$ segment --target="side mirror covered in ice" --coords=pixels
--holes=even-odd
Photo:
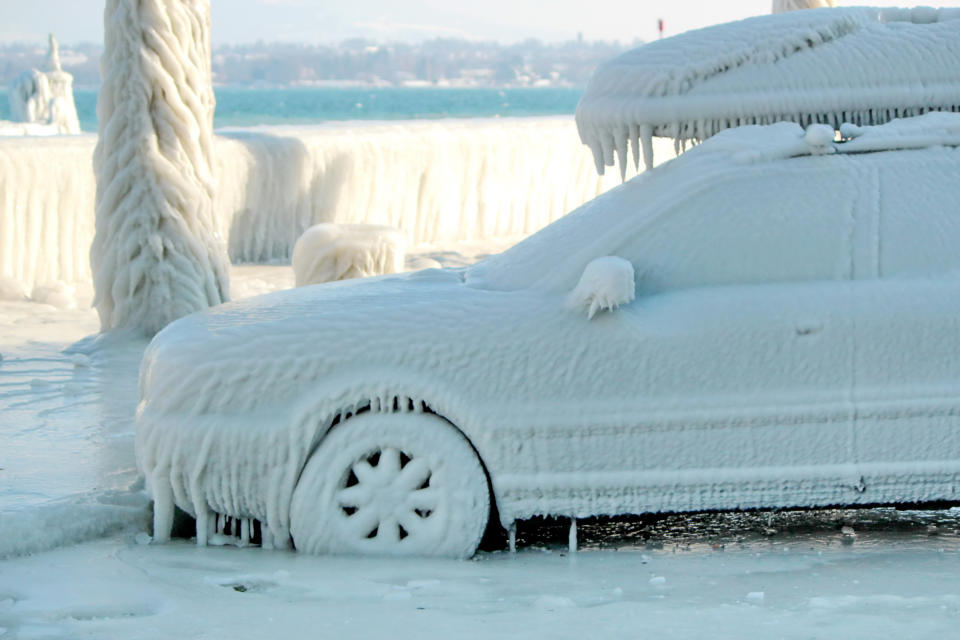
[[[603,256],[590,261],[586,266],[578,284],[567,298],[567,307],[573,309],[581,309],[586,311],[588,319],[592,319],[599,310],[613,311],[621,304],[627,304],[635,298],[635,277],[633,265],[628,261],[617,256]]]

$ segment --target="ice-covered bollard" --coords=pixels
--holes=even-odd
[[[780,13],[790,11],[828,7],[835,7],[835,0],[773,0],[772,7],[772,13]]]
[[[292,258],[296,287],[340,280],[399,272],[403,271],[406,243],[406,238],[403,230],[388,226],[357,224],[338,224],[324,223],[308,228],[295,243]]]
[[[574,309],[585,309],[589,320],[600,310],[612,311],[620,305],[630,303],[635,298],[635,279],[633,265],[628,261],[617,256],[604,256],[595,259],[588,263],[577,286],[567,297],[567,307]]]

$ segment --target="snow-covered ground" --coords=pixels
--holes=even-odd
[[[317,557],[255,549],[199,548],[187,541],[148,546],[149,507],[136,485],[133,457],[133,411],[136,400],[136,373],[144,342],[118,337],[94,350],[86,337],[97,332],[96,317],[82,291],[73,310],[30,302],[0,303],[0,555],[18,554],[0,561],[0,638],[111,638],[418,637],[529,637],[562,638],[622,637],[799,638],[952,637],[960,618],[960,509],[906,513],[890,509],[653,517],[580,524],[581,552],[568,554],[566,522],[520,523],[520,553],[482,552],[472,561],[399,560]],[[293,272],[288,266],[234,266],[231,275],[236,298],[293,286]],[[466,264],[503,247],[486,243],[443,250],[420,248],[407,257],[411,266],[428,258],[446,265]]]

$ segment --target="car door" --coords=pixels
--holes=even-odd
[[[953,186],[960,167],[960,154],[955,148],[878,153],[870,159],[878,206],[862,214],[869,223],[862,228],[863,246],[856,257],[860,277],[855,286],[855,383],[857,459],[864,482],[865,501],[879,502],[956,499],[956,477],[960,470],[960,250],[960,201]]]
[[[594,389],[621,388],[624,378],[632,381],[629,399],[608,402],[609,414],[594,418],[611,426],[577,434],[576,471],[620,471],[628,475],[602,477],[588,484],[623,483],[624,487],[604,489],[606,499],[625,502],[608,508],[631,511],[761,507],[779,504],[825,504],[854,489],[859,477],[854,473],[853,336],[852,287],[855,213],[861,192],[848,186],[856,183],[857,166],[845,158],[800,158],[778,164],[744,168],[717,188],[692,193],[633,238],[626,238],[617,254],[630,260],[637,272],[637,300],[599,320],[609,364],[595,373]]]

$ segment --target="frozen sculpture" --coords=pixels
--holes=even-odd
[[[882,9],[863,7],[838,8],[778,13],[692,31],[631,50],[597,68],[577,108],[576,119],[582,141],[591,148],[599,174],[617,161],[623,177],[629,148],[636,166],[641,154],[648,169],[653,163],[653,136],[674,138],[677,150],[734,126],[792,121],[805,127],[813,123],[825,123],[837,130],[844,121],[863,126],[883,124],[891,120],[941,110],[960,110],[960,83],[956,83],[956,69],[960,67],[960,9]]]
[[[177,317],[223,302],[228,298],[228,261],[225,244],[216,232],[213,218],[212,121],[215,100],[211,80],[209,0],[107,0],[105,11],[105,48],[101,64],[103,82],[98,101],[99,137],[93,158],[97,183],[95,236],[91,250],[96,306],[103,330],[130,328],[153,334]]]
[[[72,91],[73,76],[62,69],[60,61],[58,44],[53,34],[50,34],[48,58],[45,71],[34,69],[24,72],[18,76],[9,88],[9,103],[12,116],[15,121],[47,125],[59,134],[77,134],[81,131]]]

